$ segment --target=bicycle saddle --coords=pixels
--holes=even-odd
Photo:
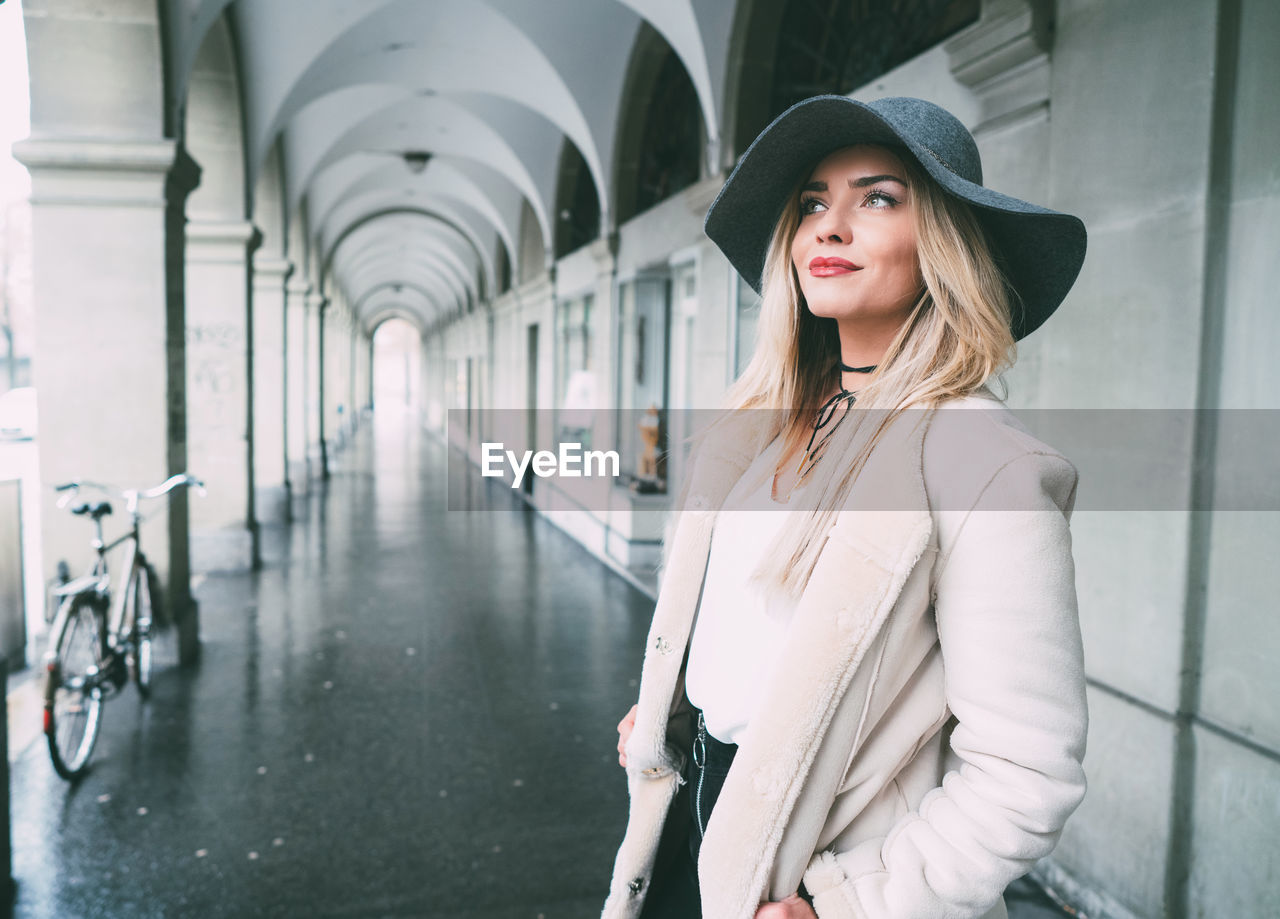
[[[87,515],[96,520],[108,515],[112,514],[112,507],[109,501],[103,500],[94,502],[83,502],[74,506],[71,510],[71,513],[77,515]]]

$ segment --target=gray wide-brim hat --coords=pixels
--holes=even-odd
[[[829,153],[859,143],[882,145],[904,150],[948,193],[970,204],[987,234],[997,262],[1016,295],[1012,308],[1012,333],[1019,340],[1037,329],[1061,303],[1080,271],[1086,248],[1086,230],[1077,217],[1043,208],[983,187],[979,152],[971,134],[957,118],[933,103],[910,97],[883,98],[867,104],[839,95],[822,95],[799,102],[777,117],[750,145],[707,213],[704,230],[748,283],[759,293],[767,250],[778,219],[796,185]]]

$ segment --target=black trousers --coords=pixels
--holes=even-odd
[[[737,745],[723,743],[706,732],[701,713],[699,713],[697,731],[686,760],[685,780],[668,815],[659,849],[653,877],[640,919],[701,919],[701,899],[696,867],[703,835],[737,750]]]

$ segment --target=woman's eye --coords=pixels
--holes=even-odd
[[[897,205],[898,201],[890,195],[882,191],[876,190],[869,193],[864,200],[864,205],[877,209],[891,208]]]
[[[803,198],[800,203],[800,212],[801,216],[806,216],[818,212],[826,207],[819,199],[813,198]]]

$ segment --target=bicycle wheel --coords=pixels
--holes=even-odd
[[[136,569],[131,589],[132,621],[130,640],[132,648],[129,658],[130,668],[140,694],[144,699],[150,696],[153,659],[153,639],[156,626],[154,596],[154,580],[150,566],[143,564]]]
[[[100,728],[102,697],[99,675],[103,659],[100,627],[96,610],[86,598],[74,598],[64,605],[55,624],[54,655],[48,666],[45,700],[45,719],[44,728],[53,765],[58,774],[70,780],[83,772],[92,753]]]

